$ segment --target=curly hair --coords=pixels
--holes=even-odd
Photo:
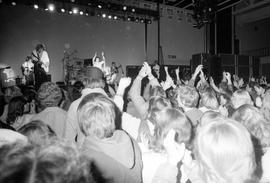
[[[9,125],[11,125],[16,122],[16,119],[24,114],[24,106],[27,102],[25,98],[21,96],[17,96],[17,97],[12,98],[9,103],[8,107],[8,111],[7,118],[6,120]]]

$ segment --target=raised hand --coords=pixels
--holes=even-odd
[[[119,87],[123,88],[127,88],[130,84],[131,82],[131,78],[129,77],[124,77],[120,79],[119,83]]]
[[[144,62],[144,63],[140,71],[139,72],[138,76],[142,77],[143,78],[147,76],[146,70],[147,68],[146,69],[146,64],[145,63],[147,62]]]
[[[179,144],[174,140],[175,138],[175,134],[176,134],[175,130],[171,129],[168,133],[164,140],[164,144],[163,144],[168,154],[168,159],[169,163],[173,165],[177,165],[178,162],[182,160],[185,154],[186,149],[185,148],[185,144],[183,143]]]

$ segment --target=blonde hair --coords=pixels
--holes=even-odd
[[[170,130],[173,129],[177,132],[176,133],[175,141],[179,143],[189,143],[191,136],[191,124],[187,117],[180,110],[172,108],[166,108],[157,114],[157,118],[154,135],[151,142],[150,143],[150,148],[158,152],[163,151],[164,149],[163,143],[164,139],[167,135]]]
[[[245,104],[247,105],[243,105],[236,110],[232,116],[232,118],[238,121],[246,127],[253,136],[260,140],[262,146],[270,146],[270,124],[266,122],[263,115],[260,110],[255,107],[251,105]]]
[[[210,89],[206,89],[206,91],[201,94],[201,105],[204,106],[209,109],[213,110],[217,110],[219,106],[219,103],[217,98],[215,92]]]
[[[222,120],[214,121],[203,126],[199,131],[196,138],[195,143],[196,151],[195,151],[197,159],[199,163],[202,177],[206,183],[242,183],[245,181],[250,179],[255,169],[256,164],[255,161],[255,156],[253,146],[250,135],[246,128],[239,123],[233,120],[227,119]]]
[[[238,90],[234,92],[231,99],[232,103],[234,108],[236,109],[242,105],[247,104],[253,104],[252,98],[251,97],[249,93],[245,90]]]
[[[270,90],[267,90],[264,94],[263,98],[262,99],[262,105],[261,110],[263,114],[265,119],[266,119],[269,124],[270,122]]]
[[[80,103],[78,107],[77,114],[78,112],[78,120],[80,128],[84,134],[84,135],[89,136],[93,136],[100,139],[107,138],[112,136],[116,128],[116,122],[118,118],[118,115],[120,115],[119,110],[113,101],[112,101],[107,97],[102,94],[98,93],[92,93],[90,94],[85,96],[81,102]]]

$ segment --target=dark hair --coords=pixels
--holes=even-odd
[[[17,117],[22,116],[24,113],[24,106],[26,103],[26,101],[24,97],[20,96],[16,97],[15,97],[10,100],[8,107],[8,111],[7,118],[6,120],[9,125],[14,123],[16,121]]]
[[[34,120],[36,121],[31,121],[31,122],[21,127],[18,131],[19,132],[27,137],[30,143],[35,144],[33,145],[43,146],[50,143],[55,140],[57,138],[55,133],[51,128],[51,127],[42,121],[38,120]]]
[[[35,49],[37,52],[41,50],[41,49],[45,50],[45,48],[43,44],[37,44],[36,48]]]
[[[91,183],[95,182],[92,176],[92,162],[88,159],[80,154],[78,150],[74,147],[70,145],[64,144],[59,142],[57,143],[43,147],[41,149],[31,145],[24,145],[13,144],[5,145],[0,148],[0,182],[11,183],[18,183],[16,182],[25,183],[73,183],[77,182],[84,183]]]

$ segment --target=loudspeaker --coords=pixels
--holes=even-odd
[[[202,53],[200,54],[196,54],[192,56],[192,59],[190,64],[191,66],[191,71],[193,74],[195,70],[198,65],[202,64],[204,68],[203,69],[204,74],[208,77],[212,77],[215,81],[215,82],[219,83],[221,80],[222,73],[221,70],[221,62],[218,56]]]
[[[132,77],[130,78],[135,79],[139,72],[141,68],[141,66],[132,65],[128,65],[127,67],[126,65],[126,76],[128,77]]]
[[[84,67],[93,66],[93,63],[92,58],[90,59],[84,59]]]

